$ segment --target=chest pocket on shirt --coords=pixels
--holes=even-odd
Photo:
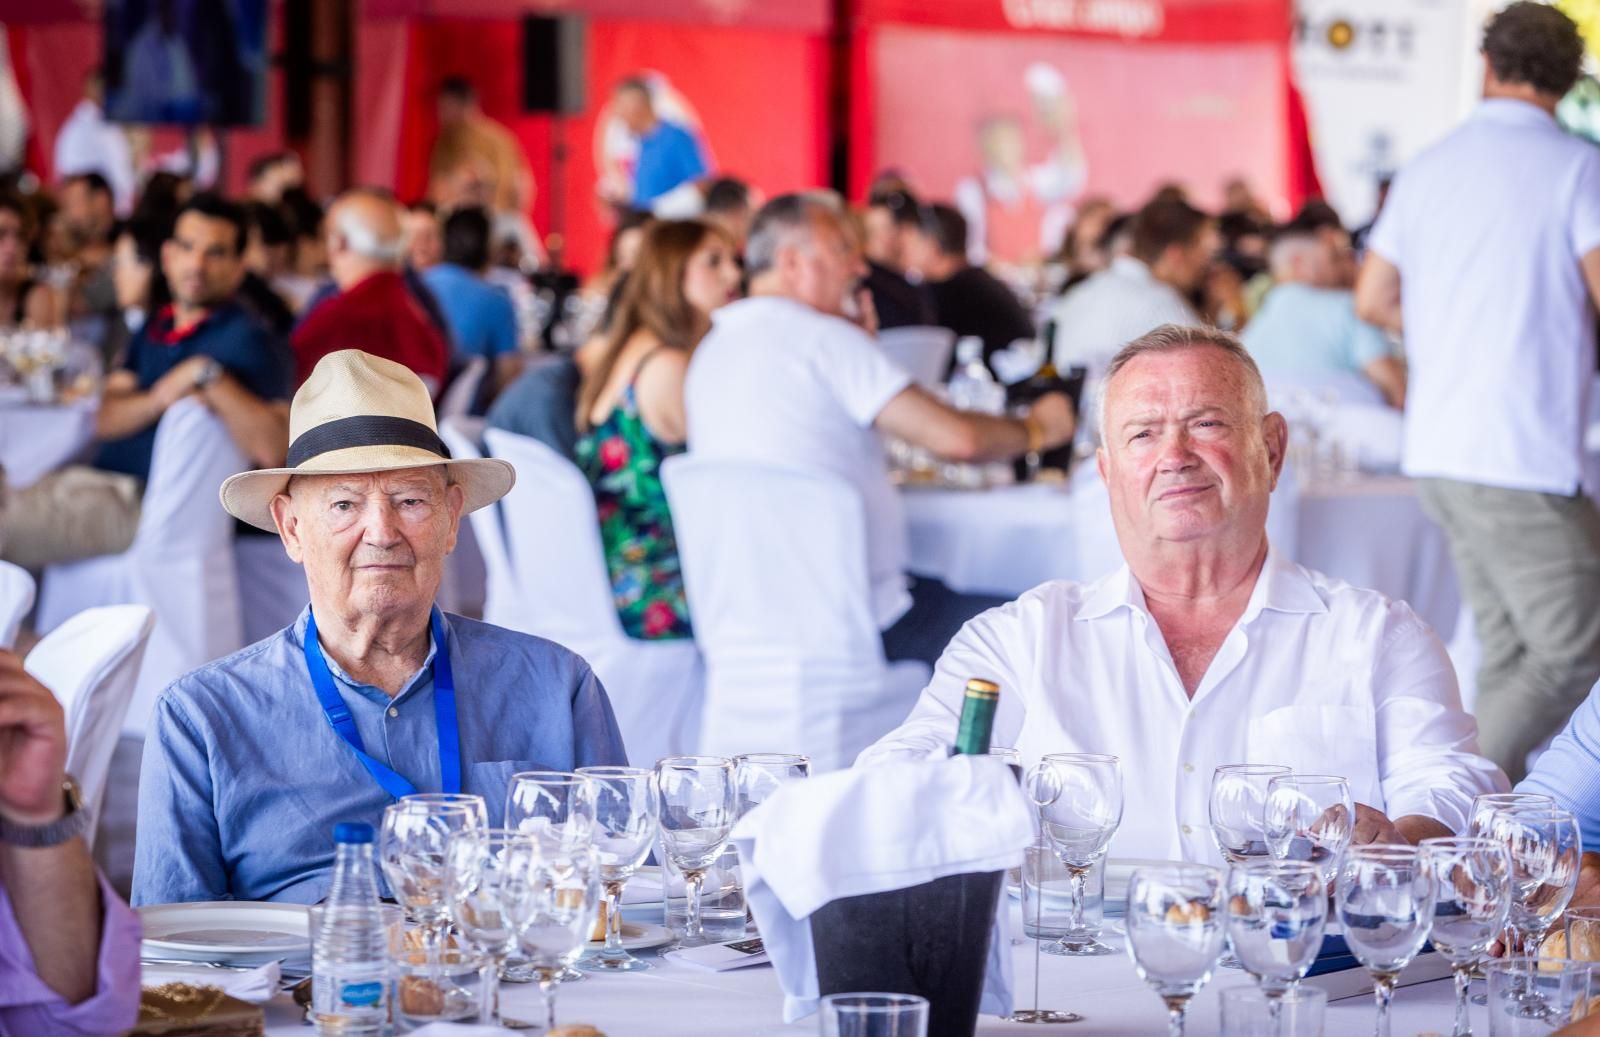
[[[1382,810],[1383,805],[1373,709],[1357,706],[1296,705],[1273,710],[1248,722],[1248,747],[1251,761],[1286,763],[1297,772],[1335,775],[1347,778],[1354,801]]]

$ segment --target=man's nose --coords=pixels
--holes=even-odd
[[[363,540],[371,546],[385,548],[394,546],[401,540],[397,509],[389,500],[381,500],[367,507]]]
[[[1197,460],[1192,448],[1192,442],[1187,429],[1180,428],[1164,434],[1161,441],[1158,462],[1158,470],[1164,473],[1185,471],[1196,466]]]

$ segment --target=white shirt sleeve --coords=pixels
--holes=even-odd
[[[1571,238],[1575,255],[1581,258],[1600,246],[1600,153],[1591,148],[1581,161],[1573,190]]]
[[[865,332],[840,318],[831,321],[826,333],[818,336],[818,347],[814,353],[817,374],[855,423],[863,427],[871,427],[883,407],[910,384],[912,377],[892,361]]]
[[[1415,814],[1434,818],[1458,833],[1466,830],[1473,798],[1479,794],[1509,790],[1505,774],[1478,753],[1476,721],[1462,709],[1454,668],[1438,636],[1403,602],[1390,603],[1373,675],[1379,774],[1388,816],[1393,819]]]

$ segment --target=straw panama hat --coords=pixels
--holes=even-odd
[[[416,374],[398,363],[351,348],[326,355],[292,399],[289,423],[288,467],[238,473],[221,484],[220,496],[223,507],[236,518],[269,532],[277,532],[269,506],[294,475],[357,474],[447,465],[451,481],[464,488],[465,514],[496,502],[515,482],[515,469],[502,459],[453,459],[438,436],[430,393]]]

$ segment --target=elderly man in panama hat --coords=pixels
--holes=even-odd
[[[451,460],[436,433],[429,391],[406,367],[348,349],[323,358],[293,400],[287,468],[239,474],[222,485],[222,504],[233,516],[280,535],[288,555],[305,568],[312,604],[288,629],[181,678],[161,694],[147,739],[141,777],[133,903],[232,899],[316,903],[328,894],[334,853],[332,825],[349,819],[379,824],[385,806],[411,792],[464,792],[484,796],[492,823],[500,823],[509,779],[514,772],[626,763],[624,749],[604,689],[581,657],[543,639],[440,613],[433,603],[446,555],[453,549],[462,513],[492,504],[511,488],[515,471],[502,460]]]

